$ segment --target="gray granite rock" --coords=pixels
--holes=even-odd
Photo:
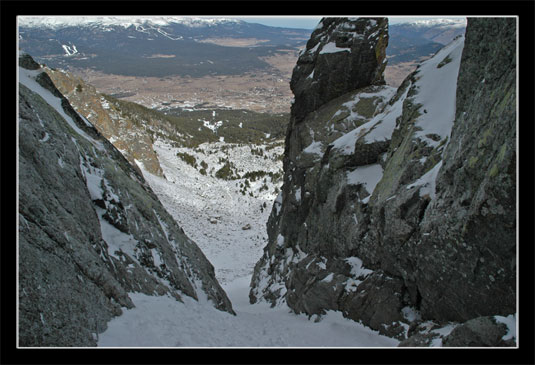
[[[466,322],[458,326],[447,336],[443,340],[443,347],[501,347],[511,345],[501,339],[507,334],[507,328],[504,324],[498,323],[491,317],[477,317]]]
[[[24,347],[59,346],[95,346],[97,335],[106,329],[108,321],[134,305],[127,293],[139,292],[149,295],[169,295],[180,301],[185,294],[196,299],[202,290],[218,309],[233,313],[231,303],[215,278],[214,269],[194,242],[189,239],[166,211],[143,178],[113,146],[90,124],[85,122],[70,106],[57,90],[46,74],[32,66],[29,71],[22,67],[33,63],[26,57],[21,62],[21,75],[30,72],[29,88],[24,85],[26,79],[22,75],[19,87],[19,203],[18,207],[19,227],[19,345]],[[58,102],[53,108],[41,95]]]
[[[297,122],[301,120],[310,112],[316,110],[325,103],[350,91],[370,85],[377,85],[384,84],[383,72],[386,65],[386,50],[388,43],[388,22],[386,18],[323,18],[307,43],[306,48],[299,58],[293,72],[290,86],[295,96],[295,102],[292,108],[292,114]]]
[[[426,320],[462,323],[479,316],[515,314],[516,242],[516,88],[516,26],[513,18],[469,18],[465,38],[458,38],[409,75],[395,92],[378,85],[380,78],[359,76],[363,82],[353,82],[354,90],[319,93],[312,83],[332,77],[316,71],[318,55],[326,44],[336,45],[338,30],[353,27],[346,19],[325,20],[314,32],[294,71],[292,89],[296,95],[286,139],[284,162],[284,183],[267,224],[269,241],[255,269],[251,283],[250,302],[265,300],[273,304],[284,300],[297,312],[317,314],[327,310],[340,310],[346,316],[403,341],[416,323],[402,316],[402,308],[414,308]],[[445,99],[446,88],[452,92],[450,129],[426,128],[424,122],[433,123],[428,114]],[[378,47],[380,40],[358,32],[348,39],[370,42],[369,48]],[[411,344],[429,345],[436,337],[422,332]],[[371,112],[358,103],[371,95],[378,97]],[[384,32],[384,24],[380,20],[370,34]],[[425,89],[430,80],[440,80],[431,91]],[[352,52],[339,51],[334,53],[350,57]],[[356,74],[349,64],[345,64],[348,73]],[[343,262],[351,262],[351,269],[344,268]],[[333,66],[333,73],[342,72]]]

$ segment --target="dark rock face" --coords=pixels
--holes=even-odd
[[[315,59],[326,58],[346,65],[351,71],[345,70],[342,78],[354,80],[339,91],[333,89],[329,92],[332,100],[325,102],[325,95],[312,86],[303,87],[301,95],[297,93],[287,134],[284,167],[286,173],[281,194],[277,200],[268,222],[269,243],[263,256],[256,266],[252,280],[251,303],[264,298],[274,304],[283,297],[294,311],[320,315],[327,310],[340,310],[355,320],[361,312],[358,306],[377,307],[377,311],[368,315],[368,322],[372,322],[375,329],[384,331],[383,318],[391,323],[399,319],[400,302],[384,301],[400,284],[389,280],[387,284],[381,273],[374,273],[361,267],[362,263],[355,255],[354,240],[360,233],[355,221],[365,219],[366,205],[361,203],[374,189],[361,182],[353,181],[348,177],[359,168],[371,168],[373,173],[382,171],[380,164],[390,142],[390,135],[371,136],[374,130],[384,127],[392,129],[408,88],[400,89],[397,94],[392,87],[380,86],[385,62],[364,62],[357,73],[357,64],[370,55],[382,55],[387,43],[387,19],[365,19],[351,20],[340,18],[322,20],[323,26],[315,31],[300,60],[315,55]],[[330,80],[335,80],[343,71],[315,62],[296,65],[292,79],[294,92],[323,73]],[[339,50],[335,46],[340,30],[345,30],[345,37],[354,41],[359,47],[346,51],[341,50],[334,53],[322,53],[321,49]],[[334,143],[356,127],[360,130],[360,138],[346,146],[350,152]],[[362,282],[362,290],[354,291],[356,284]],[[334,60],[337,55],[346,57],[345,61]],[[376,285],[382,285],[380,292],[375,293]],[[322,105],[310,112],[311,105]],[[313,78],[308,78],[307,73],[313,73]],[[322,88],[330,88],[326,82]]]
[[[29,55],[25,53],[22,53],[19,58],[19,67],[22,67],[26,69],[32,70],[36,70],[40,68],[41,66]]]
[[[516,95],[516,32],[514,19],[499,18],[495,19],[468,19],[466,42],[458,81],[456,118],[449,145],[444,152],[443,165],[437,178],[437,199],[430,205],[420,225],[420,230],[429,233],[422,241],[419,249],[426,258],[419,261],[416,279],[422,298],[421,309],[426,316],[448,320],[466,320],[478,316],[515,313],[516,309]],[[442,267],[444,275],[430,269],[438,266]]]
[[[19,95],[19,307],[19,346],[95,346],[98,333],[105,331],[108,320],[122,313],[122,307],[132,308],[134,304],[129,297],[128,292],[139,292],[149,295],[171,295],[179,301],[184,294],[196,298],[200,290],[204,291],[217,308],[233,313],[230,302],[215,278],[213,267],[195,244],[187,237],[165,210],[141,175],[127,161],[92,125],[84,121],[54,87],[46,73],[34,67],[29,70],[21,67]],[[27,60],[21,62],[21,66],[31,62]]]
[[[386,65],[386,50],[388,43],[388,23],[386,18],[323,18],[307,43],[305,51],[300,56],[294,69],[290,85],[295,97],[295,102],[292,108],[292,115],[297,123],[310,112],[315,110],[325,103],[350,91],[370,85],[379,85],[384,84],[383,72]]]
[[[516,180],[516,99],[515,20],[504,18],[468,19],[466,37],[457,38],[424,63],[394,91],[376,85],[373,77],[354,85],[369,85],[322,102],[311,84],[305,89],[296,88],[306,75],[299,63],[294,70],[294,92],[298,90],[286,139],[284,184],[268,222],[269,242],[252,276],[250,302],[265,300],[274,304],[284,299],[295,312],[322,314],[326,310],[339,310],[346,316],[383,333],[403,340],[411,334],[412,339],[404,345],[427,346],[438,341],[438,335],[416,330],[420,322],[405,315],[416,311],[425,321],[463,322],[477,317],[514,314],[516,310]],[[374,94],[376,98],[371,112],[365,114],[362,102]],[[336,19],[326,23],[333,32],[342,27],[344,20]],[[314,37],[324,26],[313,33],[308,50],[316,45]]]

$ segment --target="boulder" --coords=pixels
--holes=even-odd
[[[443,347],[493,347],[514,346],[515,344],[511,342],[506,342],[502,339],[507,333],[507,327],[502,323],[497,323],[493,317],[477,317],[466,322],[458,326],[447,336],[443,340]]]

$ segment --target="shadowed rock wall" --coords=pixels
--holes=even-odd
[[[19,281],[19,345],[23,347],[60,346],[95,346],[98,334],[104,331],[110,319],[121,314],[124,308],[132,308],[134,304],[129,297],[128,292],[139,292],[149,295],[170,295],[180,302],[183,294],[197,299],[199,292],[203,290],[216,308],[233,313],[231,303],[215,278],[214,269],[194,242],[190,240],[163,207],[141,175],[92,125],[79,116],[56,88],[46,73],[27,55],[23,55],[19,64],[19,203],[18,207],[19,229],[18,255]]]

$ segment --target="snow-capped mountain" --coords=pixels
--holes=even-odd
[[[158,16],[149,17],[113,16],[89,17],[85,16],[20,16],[18,20],[19,28],[19,46],[38,60],[52,67],[65,68],[71,67],[97,70],[109,74],[162,77],[172,75],[188,75],[192,76],[236,74],[254,70],[269,70],[270,66],[264,59],[282,50],[302,49],[312,30],[273,27],[222,17],[192,17]],[[389,28],[390,39],[387,51],[390,65],[419,59],[433,54],[443,45],[449,43],[455,36],[464,33],[465,19],[436,19],[416,21],[411,23],[393,24]],[[228,40],[245,40],[251,44],[246,47],[232,45]]]
[[[433,19],[431,20],[421,20],[405,23],[391,24],[389,27],[389,45],[387,52],[389,59],[389,66],[403,62],[412,62],[432,55],[445,45],[452,41],[458,35],[464,34],[466,26],[466,19]]]
[[[402,36],[416,40],[420,38],[429,42],[434,42],[446,45],[457,36],[464,33],[466,26],[466,18],[459,19],[457,18],[450,18],[447,19],[418,20],[406,23],[392,24],[390,27],[390,32],[392,37]]]
[[[115,26],[121,26],[125,28],[132,26],[138,28],[143,26],[150,27],[169,26],[173,24],[178,24],[193,27],[206,27],[223,24],[236,23],[242,23],[244,22],[236,19],[217,17],[189,17],[167,16],[151,16],[143,17],[121,16],[49,16],[45,17],[41,16],[21,16],[19,19],[19,25],[25,27],[35,27],[57,29],[63,28],[69,26],[99,27],[110,30]]]
[[[434,27],[449,27],[462,28],[466,28],[466,22],[467,22],[465,18],[438,18],[434,19],[428,19],[416,20],[404,23],[403,24],[415,27],[427,28]]]

